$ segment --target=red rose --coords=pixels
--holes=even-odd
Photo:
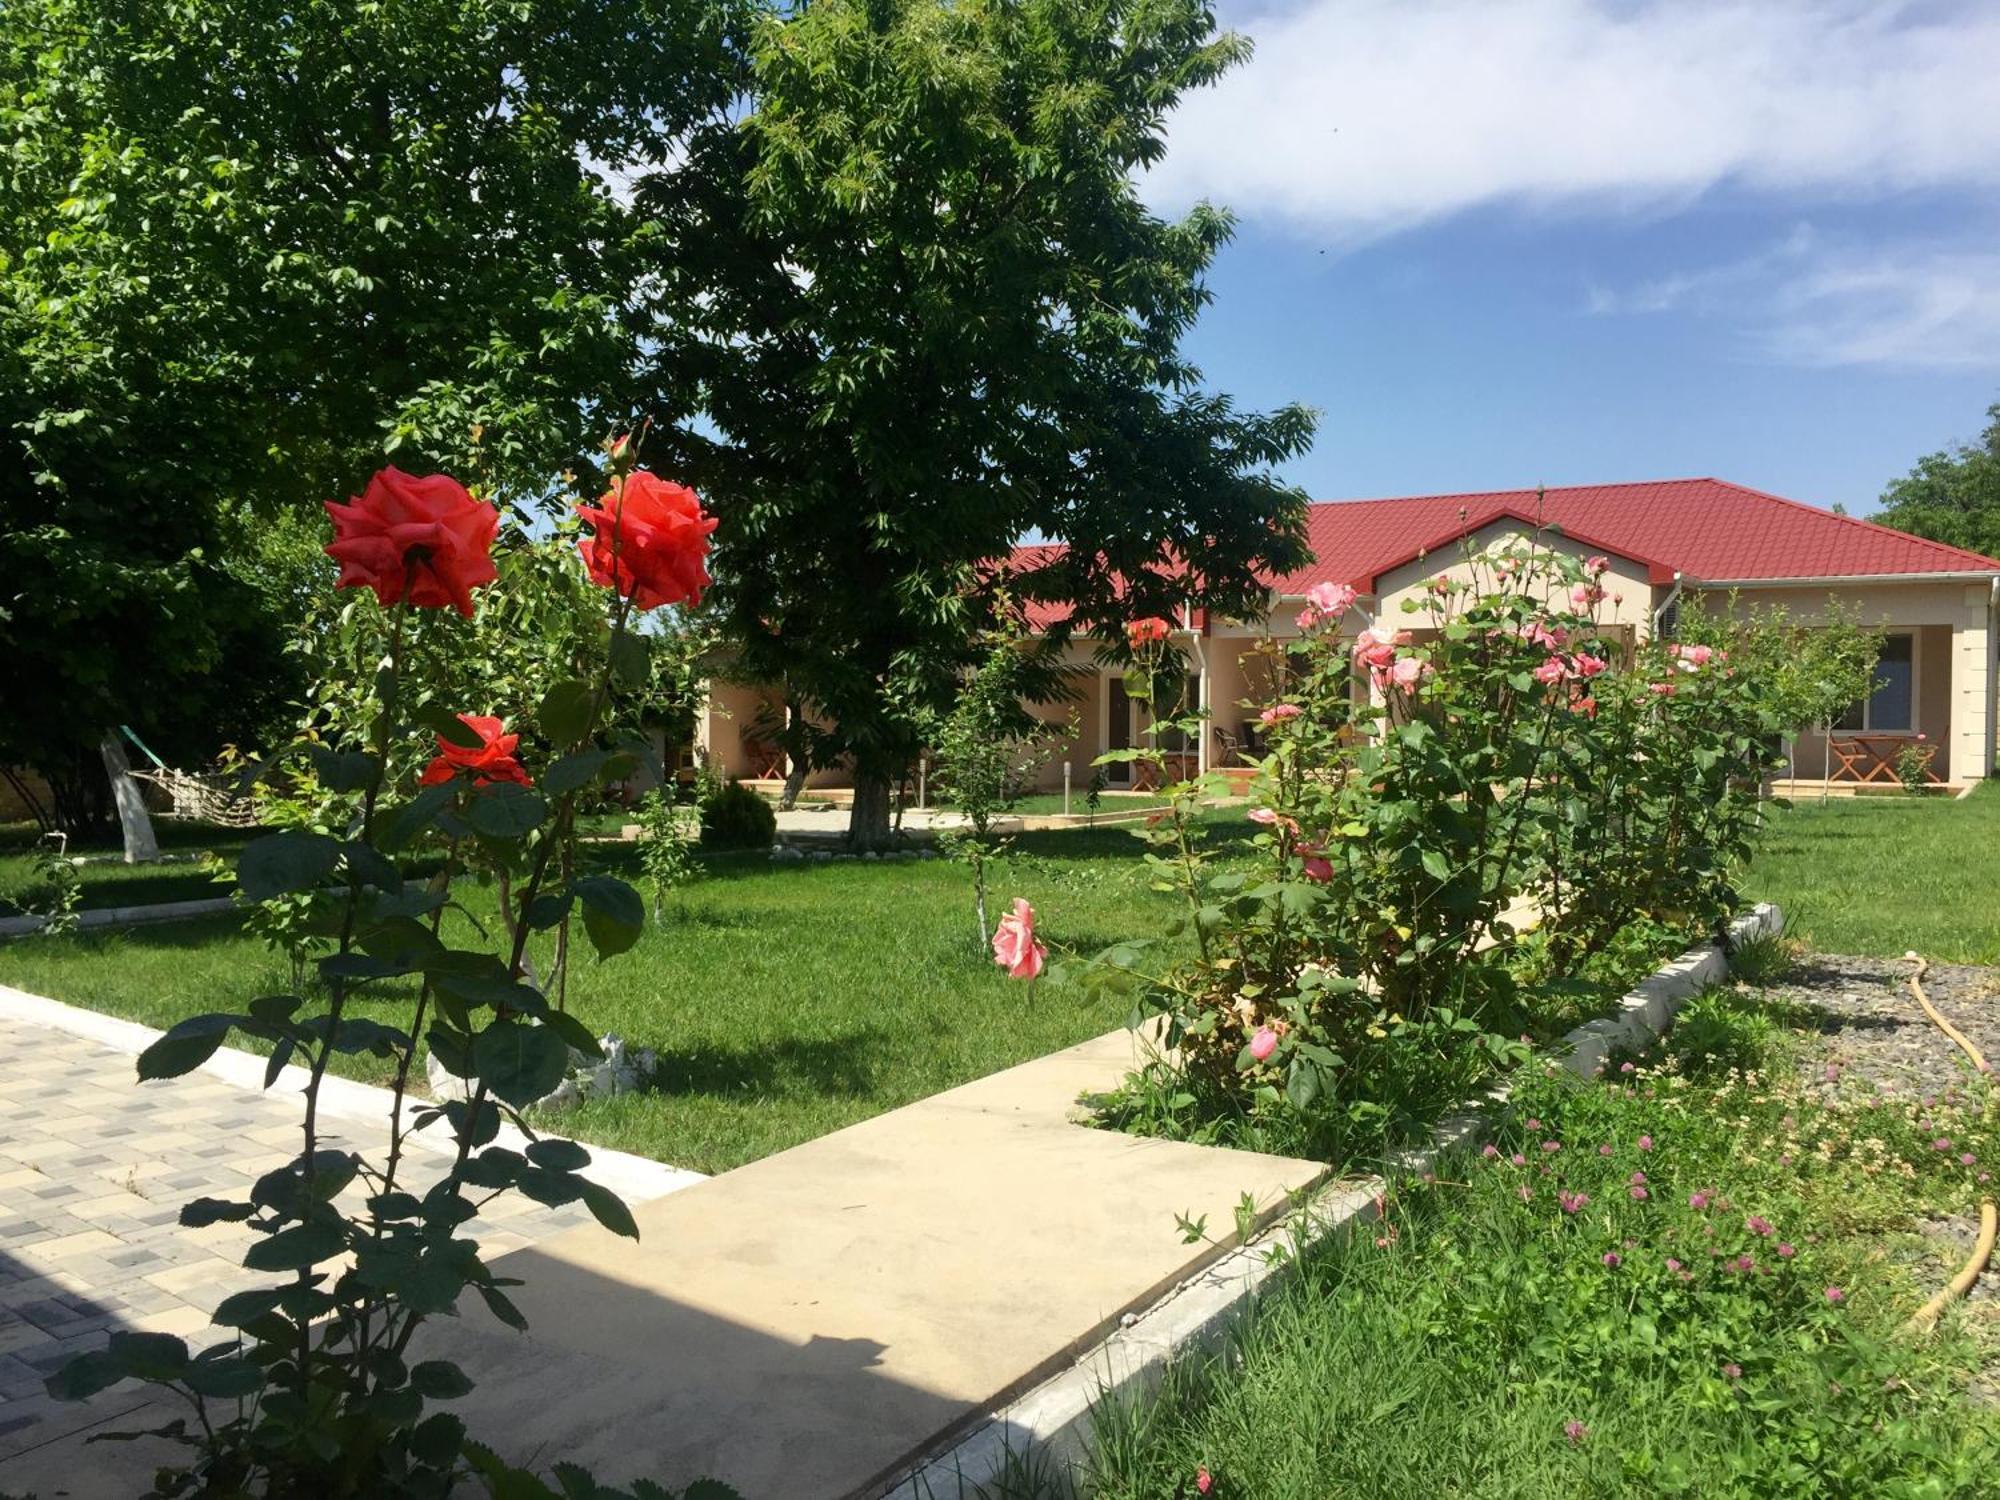
[[[515,754],[519,735],[502,733],[502,721],[497,717],[461,714],[457,717],[480,738],[481,744],[476,747],[460,746],[439,735],[437,741],[440,753],[420,776],[420,785],[430,785],[448,781],[461,772],[473,773],[477,787],[507,781],[524,786],[532,785],[531,779]]]
[[[375,473],[361,496],[345,505],[324,502],[335,528],[335,539],[324,550],[343,566],[336,587],[370,586],[386,608],[406,597],[417,607],[454,607],[468,619],[474,612],[470,590],[497,578],[489,552],[499,521],[493,506],[475,501],[460,483],[446,475],[412,476],[392,466]]]
[[[1133,649],[1165,641],[1171,632],[1171,626],[1167,620],[1159,617],[1144,617],[1131,621],[1126,628],[1128,642]]]
[[[578,504],[575,511],[592,526],[594,534],[578,543],[592,581],[630,598],[641,611],[669,604],[696,604],[711,580],[704,565],[716,519],[703,514],[698,496],[690,489],[642,470],[627,475],[621,488],[608,491],[594,508]]]

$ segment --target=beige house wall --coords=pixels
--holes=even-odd
[[[1793,621],[1805,627],[1826,623],[1834,599],[1859,623],[1874,628],[1909,631],[1915,638],[1917,724],[1912,728],[1938,747],[1934,770],[1949,781],[1966,782],[1990,776],[1995,756],[1996,619],[1992,583],[1988,580],[1939,579],[1931,581],[1748,588],[1707,594],[1718,605],[1731,596],[1739,613],[1782,608]],[[1817,777],[1824,762],[1824,742],[1817,734],[1801,734],[1797,756],[1799,775]]]
[[[1550,532],[1536,537],[1518,522],[1502,520],[1473,534],[1473,548],[1482,553],[1517,543],[1582,560],[1603,554],[1610,565],[1601,580],[1607,596],[1596,613],[1600,623],[1608,627],[1630,627],[1642,635],[1649,633],[1656,592],[1644,564]],[[1426,584],[1440,575],[1458,583],[1470,580],[1475,566],[1456,542],[1449,547],[1386,572],[1377,579],[1375,614],[1383,623],[1398,628],[1416,628],[1430,624]],[[1417,606],[1406,612],[1405,603]]]

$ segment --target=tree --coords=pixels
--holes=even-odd
[[[1046,646],[1008,627],[983,644],[986,659],[968,677],[956,704],[927,735],[935,758],[932,783],[938,797],[962,816],[963,825],[939,829],[939,846],[968,864],[974,877],[976,923],[982,951],[989,943],[986,865],[1005,844],[993,837],[993,820],[1016,800],[1024,777],[1053,754],[1051,727],[1026,711],[1022,700],[1042,691],[1049,669]]]
[[[109,723],[130,721],[164,752],[203,757],[239,728],[213,719],[248,698],[286,696],[252,654],[259,594],[232,585],[218,550],[239,518],[351,495],[385,456],[409,468],[447,467],[510,498],[546,499],[632,401],[638,334],[627,315],[636,244],[657,232],[632,214],[613,179],[670,164],[686,129],[728,107],[739,77],[735,0],[445,0],[423,5],[352,6],[336,0],[13,0],[0,10],[0,135],[8,211],[0,222],[0,630],[0,763],[31,763],[64,781]]]
[[[816,751],[850,760],[856,787],[851,837],[866,845],[887,838],[890,788],[918,754],[925,716],[945,711],[1003,584],[1052,613],[1054,638],[1184,603],[1250,611],[1265,577],[1303,561],[1303,497],[1269,471],[1309,445],[1314,418],[1300,406],[1248,415],[1202,385],[1178,344],[1209,297],[1201,276],[1232,228],[1228,216],[1206,205],[1170,224],[1146,211],[1132,180],[1162,154],[1164,120],[1183,90],[1209,82],[1248,51],[1199,1],[823,0],[758,22],[751,43],[756,107],[739,122],[697,135],[689,169],[643,182],[638,194],[676,253],[656,259],[648,284],[661,303],[655,365],[663,384],[698,374],[712,427],[681,432],[674,462],[714,502],[718,615],[744,677],[784,684],[806,715],[828,728]],[[1022,536],[1037,532],[1069,544],[1011,582],[999,566]]]
[[[1988,407],[1988,425],[1977,444],[1963,444],[1922,457],[1909,475],[1888,484],[1876,521],[1923,537],[1990,556],[2000,556],[2000,402]]]

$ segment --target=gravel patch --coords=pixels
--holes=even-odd
[[[1902,1097],[1930,1095],[1967,1080],[1969,1066],[1958,1049],[1927,1020],[1906,983],[1915,966],[1906,961],[1812,953],[1789,977],[1761,992],[1767,1000],[1800,1008],[1800,1024],[1818,1029],[1825,1040],[1807,1066],[1809,1078],[1818,1087],[1832,1089],[1826,1070],[1837,1069],[1839,1080],[1871,1082],[1884,1092]],[[1922,984],[1933,1005],[2000,1067],[2000,969],[1966,965],[1933,965]]]

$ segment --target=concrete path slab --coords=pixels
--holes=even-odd
[[[579,1461],[613,1483],[647,1476],[676,1487],[704,1474],[729,1481],[749,1496],[834,1497],[871,1495],[1011,1395],[1034,1384],[1235,1241],[1234,1208],[1246,1193],[1266,1218],[1326,1173],[1319,1163],[1130,1137],[1070,1122],[1078,1092],[1112,1086],[1131,1065],[1133,1039],[1122,1031],[961,1087],[738,1169],[638,1210],[639,1248],[587,1226],[506,1256],[495,1269],[518,1278],[531,1332],[514,1336],[480,1316],[437,1329],[428,1351],[463,1359],[482,1384],[459,1408],[470,1426],[520,1459]],[[1204,1215],[1217,1243],[1186,1245],[1175,1224],[1177,1214]]]

